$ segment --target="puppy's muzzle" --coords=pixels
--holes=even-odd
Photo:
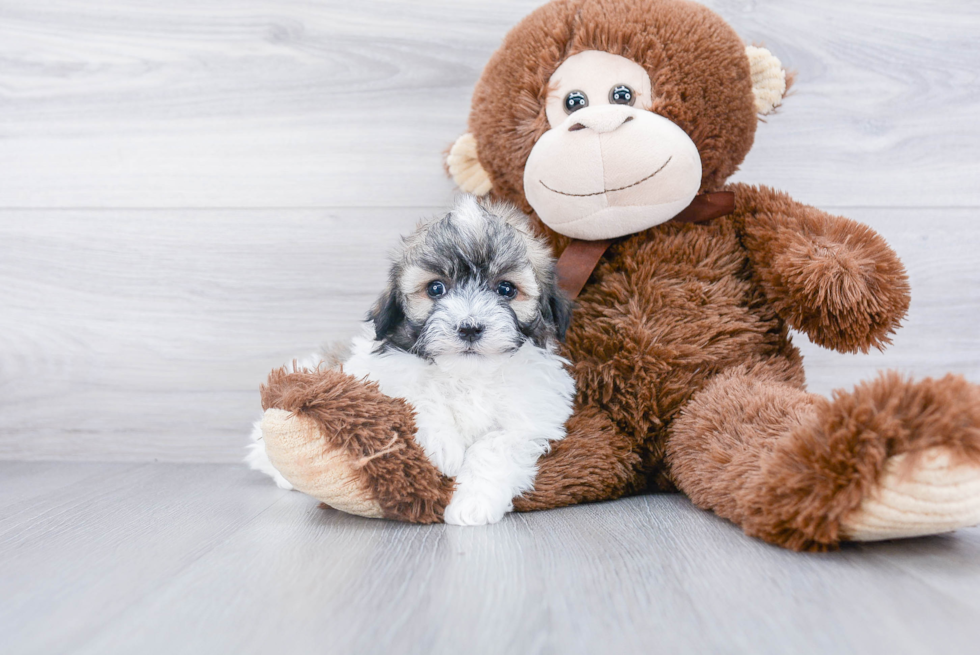
[[[457,327],[457,334],[462,341],[469,343],[474,343],[480,339],[484,331],[484,326],[474,322],[466,322]]]

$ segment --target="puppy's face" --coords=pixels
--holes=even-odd
[[[528,340],[543,348],[551,338],[562,339],[570,321],[571,305],[556,286],[554,262],[545,243],[533,236],[524,215],[506,205],[481,205],[473,196],[465,196],[446,217],[423,225],[406,240],[391,269],[388,288],[369,315],[383,348],[396,348],[429,359],[447,355],[496,355],[514,351]]]

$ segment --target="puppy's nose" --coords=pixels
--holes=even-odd
[[[484,326],[477,324],[469,323],[471,324],[464,324],[459,327],[457,331],[460,339],[467,342],[472,343],[480,339],[484,330]]]

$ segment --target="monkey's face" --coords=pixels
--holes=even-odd
[[[690,0],[553,0],[540,7],[514,27],[488,63],[474,91],[468,133],[457,139],[447,158],[447,169],[462,190],[509,200],[557,234],[589,240],[622,236],[664,223],[682,211],[698,192],[720,191],[751,148],[759,115],[767,114],[780,104],[788,84],[779,60],[763,48],[748,46],[720,16]]]
[[[622,56],[594,50],[581,52],[566,59],[550,77],[546,111],[549,128],[534,145],[524,168],[524,189],[527,200],[542,221],[557,232],[579,239],[606,239],[633,233],[670,220],[690,203],[699,190],[702,175],[700,155],[695,144],[682,129],[668,119],[649,110],[654,99],[651,79],[642,66]]]

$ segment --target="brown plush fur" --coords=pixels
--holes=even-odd
[[[629,2],[618,0],[557,0],[535,10],[507,35],[498,51],[491,57],[475,89],[469,127],[477,141],[480,161],[493,183],[494,192],[532,212],[523,195],[523,166],[534,144],[548,128],[545,109],[549,78],[566,57],[585,50],[602,50],[632,59],[649,71],[656,97],[651,110],[672,120],[689,135],[698,148],[702,162],[702,191],[716,191],[737,168],[753,144],[756,122],[749,64],[742,41],[727,23],[701,4],[672,0]]]
[[[870,347],[881,348],[890,342],[888,335],[897,329],[908,308],[910,291],[902,263],[879,235],[866,226],[797,203],[785,194],[768,189],[731,185],[736,192],[736,216],[743,216],[740,227],[743,243],[751,259],[755,276],[778,314],[793,328],[804,332],[817,344],[842,352],[867,352]]]
[[[404,400],[391,398],[382,394],[376,384],[363,382],[335,370],[290,373],[284,368],[273,371],[261,391],[263,409],[274,407],[309,417],[320,425],[324,449],[344,448],[358,461],[360,479],[366,488],[373,490],[386,518],[423,523],[441,522],[444,510],[452,496],[453,482],[439,473],[429,462],[413,438],[415,426],[412,410]]]
[[[609,419],[593,408],[583,407],[568,421],[566,437],[554,446],[549,456],[552,466],[540,472],[536,478],[534,490],[514,500],[516,511],[530,511],[621,497],[638,490],[636,472],[641,463],[630,438],[616,430]]]
[[[957,461],[980,464],[980,389],[956,375],[914,383],[894,373],[885,373],[873,381],[860,384],[851,394],[839,390],[830,401],[774,379],[769,370],[739,368],[718,377],[689,403],[671,429],[668,459],[678,482],[696,504],[740,524],[746,533],[795,549],[823,550],[839,541],[839,523],[871,493],[888,457],[910,452],[905,466],[915,465],[915,454],[943,445]]]
[[[547,80],[565,57],[586,49],[601,49],[633,59],[650,73],[657,99],[652,109],[679,124],[699,147],[703,166],[702,192],[725,188],[736,193],[736,212],[706,225],[665,224],[616,242],[608,250],[580,295],[565,349],[577,384],[577,408],[566,438],[541,460],[535,490],[514,503],[520,511],[612,498],[646,489],[680,488],[698,504],[738,523],[747,533],[790,548],[824,549],[839,542],[841,521],[873,489],[888,456],[943,445],[965,460],[980,462],[980,395],[976,386],[954,377],[914,384],[891,374],[828,400],[806,393],[801,355],[791,343],[789,327],[799,329],[820,345],[847,353],[883,347],[907,310],[910,290],[901,262],[878,234],[848,219],[829,215],[765,187],[724,184],[751,147],[756,123],[745,45],[721,18],[699,5],[681,0],[557,0],[538,9],[513,29],[489,63],[476,89],[470,121],[482,164],[493,181],[495,194],[530,210],[522,190],[523,165],[535,141],[547,128],[544,112]],[[407,520],[437,520],[451,487],[413,446],[410,410],[402,403],[383,398],[374,386],[322,373],[303,382],[288,403],[270,390],[267,404],[301,411],[321,420],[326,437],[359,453],[376,452],[394,428],[406,447],[370,468],[380,501]],[[569,241],[541,227],[559,253]],[[292,376],[277,376],[274,385],[289,387]]]

